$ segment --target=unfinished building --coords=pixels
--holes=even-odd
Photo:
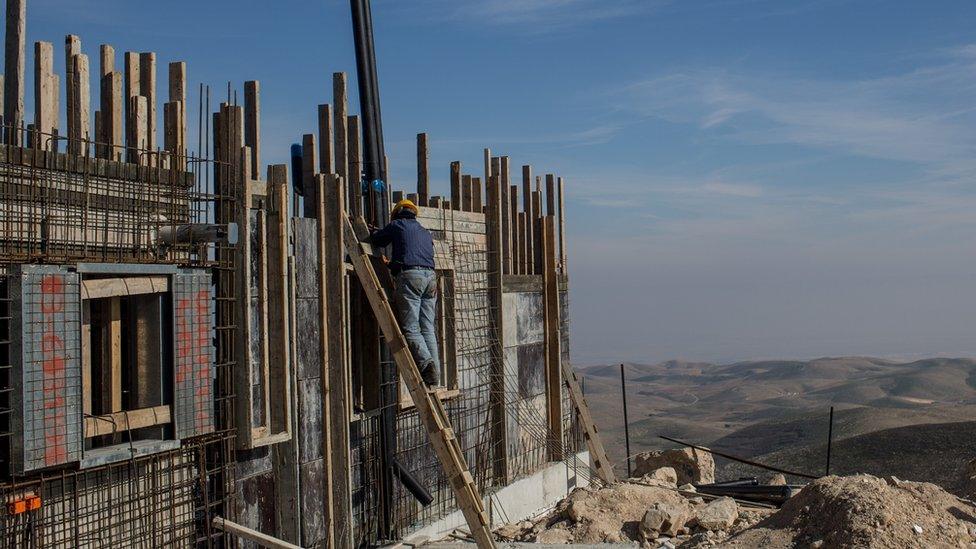
[[[185,62],[169,62],[167,99],[158,97],[156,53],[116,52],[102,44],[95,76],[77,35],[64,38],[64,74],[54,73],[54,44],[37,41],[33,51],[33,122],[25,120],[25,0],[8,0],[0,178],[0,270],[0,547],[124,547],[252,545],[259,533],[303,547],[362,547],[465,525],[448,478],[390,352],[364,286],[349,260],[347,218],[358,219],[371,205],[365,194],[381,192],[396,200],[406,192],[363,184],[360,118],[349,112],[345,74],[335,73],[332,102],[309,110],[319,127],[293,147],[292,165],[262,165],[260,84],[245,81],[241,101],[231,84],[218,101],[207,86],[190,87]],[[431,196],[427,134],[417,135],[417,181],[406,195],[420,205],[419,219],[434,234],[439,291],[437,318],[445,388],[437,393],[491,521],[503,523],[531,514],[592,479],[587,440],[564,372],[568,371],[568,287],[562,179],[524,166],[514,181],[508,156],[493,156],[486,148],[477,175],[465,173],[459,161],[450,165],[450,196]]]

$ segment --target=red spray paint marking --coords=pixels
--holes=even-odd
[[[175,380],[186,389],[192,389],[194,408],[194,427],[198,432],[210,430],[212,421],[210,411],[211,404],[210,370],[211,364],[209,352],[210,338],[209,291],[201,290],[191,298],[179,299],[177,303],[177,353],[178,363]]]
[[[64,310],[66,295],[63,275],[46,275],[41,279],[40,323],[42,327],[41,342],[43,381],[43,393],[40,397],[42,408],[45,445],[44,461],[46,466],[64,463],[69,459],[65,440],[66,424],[64,395],[66,387],[65,371],[66,367],[65,345],[63,337],[66,326],[55,316]]]

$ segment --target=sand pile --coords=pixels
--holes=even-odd
[[[722,547],[757,547],[780,548],[796,547],[829,548],[974,547],[976,540],[976,507],[950,494],[934,484],[903,481],[894,478],[882,479],[867,475],[847,477],[828,477],[814,481],[785,504],[782,509],[748,530],[738,534],[722,543]]]

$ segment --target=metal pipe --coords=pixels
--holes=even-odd
[[[625,377],[625,371],[624,364],[620,364],[620,375],[622,396],[624,429],[625,433],[625,444],[627,459],[627,475],[629,479],[631,476],[631,457],[629,433],[628,410]]]
[[[826,470],[825,475],[828,476],[830,475],[831,463],[832,439],[833,422],[834,414],[834,407],[831,405],[829,413],[828,439],[827,443]]]
[[[763,464],[735,456],[706,448],[662,435],[659,435],[659,438],[698,450],[706,452],[728,459],[756,467],[781,473],[809,479],[816,479],[820,477],[779,468]]]

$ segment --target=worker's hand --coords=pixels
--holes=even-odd
[[[385,265],[389,265],[390,261],[389,258],[384,255],[381,255],[380,257]]]

